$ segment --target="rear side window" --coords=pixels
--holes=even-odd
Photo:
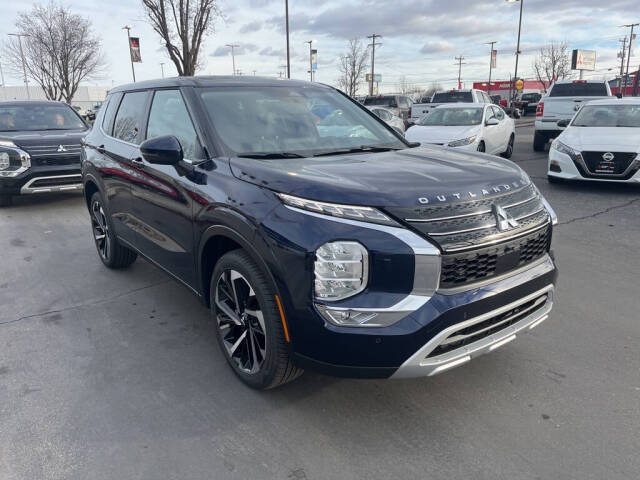
[[[196,133],[182,96],[178,90],[160,90],[155,92],[149,116],[147,131],[147,138],[152,138],[165,135],[172,135],[178,138],[183,149],[184,157],[191,160],[202,158]]]
[[[148,92],[143,91],[141,92],[133,92],[125,94],[120,104],[115,120],[113,131],[113,136],[124,141],[136,144],[141,144],[143,137],[142,129],[144,121],[146,103]]]
[[[558,84],[554,85],[549,94],[550,97],[571,97],[594,96],[606,96],[608,95],[605,83],[568,83],[566,84]]]
[[[104,109],[104,114],[102,122],[102,128],[107,134],[111,135],[111,131],[116,110],[120,99],[120,95],[116,94],[109,96],[107,100],[107,106],[105,111]]]
[[[443,92],[441,93],[436,93],[433,98],[432,103],[458,103],[462,102],[467,103],[473,103],[472,92]]]

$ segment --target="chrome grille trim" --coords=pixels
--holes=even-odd
[[[501,238],[474,245],[455,248],[447,248],[445,252],[450,253],[459,252],[467,250],[473,250],[481,248],[487,246],[494,245],[502,242],[506,242],[524,236],[528,234],[533,233],[546,227],[551,223],[549,218],[545,223],[537,226],[531,229],[519,232],[515,235]]]

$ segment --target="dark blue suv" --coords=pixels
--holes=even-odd
[[[332,87],[299,81],[238,77],[196,77],[143,82],[112,89],[85,141],[82,156],[82,176],[96,246],[102,262],[109,268],[125,268],[141,255],[184,284],[210,307],[221,347],[235,373],[253,388],[270,388],[294,379],[307,367],[335,375],[374,378],[424,376],[439,373],[499,347],[545,320],[552,307],[556,269],[550,250],[555,213],[524,172],[513,163],[497,157],[409,143],[363,107]]]

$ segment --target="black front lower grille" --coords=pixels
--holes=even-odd
[[[583,152],[580,152],[588,169],[591,174],[604,175],[610,174],[619,175],[625,172],[637,155],[637,152],[606,152],[587,151]],[[603,156],[609,153],[613,155],[612,159],[608,161],[605,160]]]
[[[467,252],[443,254],[440,287],[444,289],[454,288],[499,276],[526,265],[544,256],[550,250],[551,234],[551,229],[548,225],[531,234],[492,246]]]
[[[81,175],[76,175],[78,176],[62,177],[57,178],[53,177],[48,178],[46,177],[36,180],[29,186],[32,188],[42,188],[58,186],[71,185],[79,184],[81,181]]]
[[[526,317],[533,314],[544,307],[548,300],[550,294],[546,293],[538,297],[500,314],[491,317],[485,320],[454,332],[448,337],[429,354],[428,358],[435,357],[466,346],[507,328],[522,320]]]

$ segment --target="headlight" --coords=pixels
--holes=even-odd
[[[365,289],[368,275],[368,253],[365,247],[358,242],[346,241],[327,242],[316,250],[316,260],[314,266],[314,273],[315,277],[314,288],[315,297],[327,301],[337,301],[353,296]]]
[[[11,142],[3,140],[0,140],[0,177],[15,177],[31,167],[30,157],[29,154],[17,147]]]
[[[468,145],[472,144],[476,140],[476,136],[471,136],[473,137],[470,137],[454,141],[448,143],[449,148],[450,147],[456,147]]]
[[[386,225],[399,226],[396,222],[378,210],[372,207],[354,206],[335,204],[310,200],[293,196],[287,194],[278,193],[276,194],[285,205],[321,214],[361,221]]]
[[[561,153],[568,155],[571,159],[576,160],[582,155],[577,151],[556,139],[551,143],[551,148]]]

